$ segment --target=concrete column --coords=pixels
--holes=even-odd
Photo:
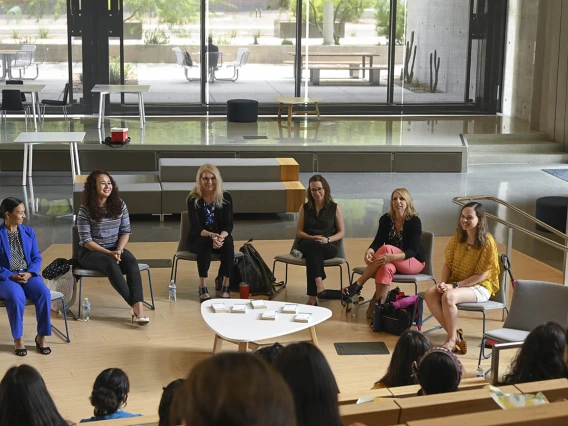
[[[323,25],[323,45],[329,45],[333,44],[334,20],[334,3],[330,1],[325,3],[324,2]]]

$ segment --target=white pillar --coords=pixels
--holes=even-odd
[[[333,44],[334,20],[334,3],[330,1],[324,3],[323,24],[323,45],[329,45]]]

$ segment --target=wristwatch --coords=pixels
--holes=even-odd
[[[458,288],[459,286],[458,282],[454,282],[453,284],[453,288]]]
[[[327,242],[329,245],[330,241],[330,239],[328,236],[327,238]]]

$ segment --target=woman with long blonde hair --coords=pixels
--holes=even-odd
[[[204,164],[199,169],[196,176],[196,184],[187,198],[187,203],[190,226],[188,245],[191,252],[197,254],[197,259],[199,278],[199,296],[201,302],[211,299],[206,283],[212,253],[220,254],[221,258],[220,274],[223,278],[220,294],[221,298],[230,298],[229,285],[230,269],[234,259],[234,244],[231,234],[233,227],[233,202],[230,194],[223,190],[223,182],[218,168],[211,164]]]
[[[344,290],[349,299],[358,293],[368,279],[375,277],[376,290],[374,298],[377,303],[382,303],[395,273],[406,274],[419,274],[425,266],[425,259],[421,247],[422,226],[409,191],[403,187],[393,190],[391,197],[389,211],[379,219],[379,226],[374,240],[365,253],[364,260],[367,266],[364,272],[359,279]],[[371,302],[367,316],[371,315],[375,304]]]

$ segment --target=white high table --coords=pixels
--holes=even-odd
[[[14,85],[0,84],[0,90],[18,90],[21,92],[30,94],[32,99],[32,108],[34,124],[34,129],[37,130],[37,124],[36,105],[37,103],[39,113],[39,93],[44,89],[46,85],[44,84],[29,83],[25,83],[20,85]]]
[[[201,312],[204,320],[215,334],[213,353],[221,349],[222,342],[226,341],[237,344],[239,352],[245,352],[249,349],[254,349],[260,346],[257,341],[275,338],[309,329],[311,334],[311,340],[316,347],[318,343],[315,326],[330,318],[332,313],[327,308],[298,304],[298,313],[313,313],[308,323],[294,322],[295,314],[289,314],[281,313],[282,307],[290,302],[265,301],[268,310],[275,310],[277,314],[275,320],[261,320],[260,316],[266,309],[252,309],[249,299],[212,299],[201,303]],[[231,306],[237,303],[248,303],[247,313],[243,314],[230,312]],[[229,313],[213,313],[212,303],[224,303],[229,309]]]
[[[23,172],[22,181],[22,185],[26,187],[26,176],[32,178],[33,154],[33,145],[44,144],[68,144],[70,148],[70,158],[73,178],[73,182],[76,176],[81,174],[77,144],[83,142],[86,132],[23,132],[14,141],[14,143],[24,143],[24,149]]]
[[[105,104],[104,99],[105,95],[109,95],[110,100],[110,93],[127,93],[138,94],[138,102],[141,128],[143,128],[146,122],[145,115],[145,111],[143,97],[143,93],[147,93],[150,89],[150,85],[108,85],[98,84],[93,87],[92,92],[100,93],[99,106],[99,113],[98,128],[101,128],[103,124],[105,112]]]

